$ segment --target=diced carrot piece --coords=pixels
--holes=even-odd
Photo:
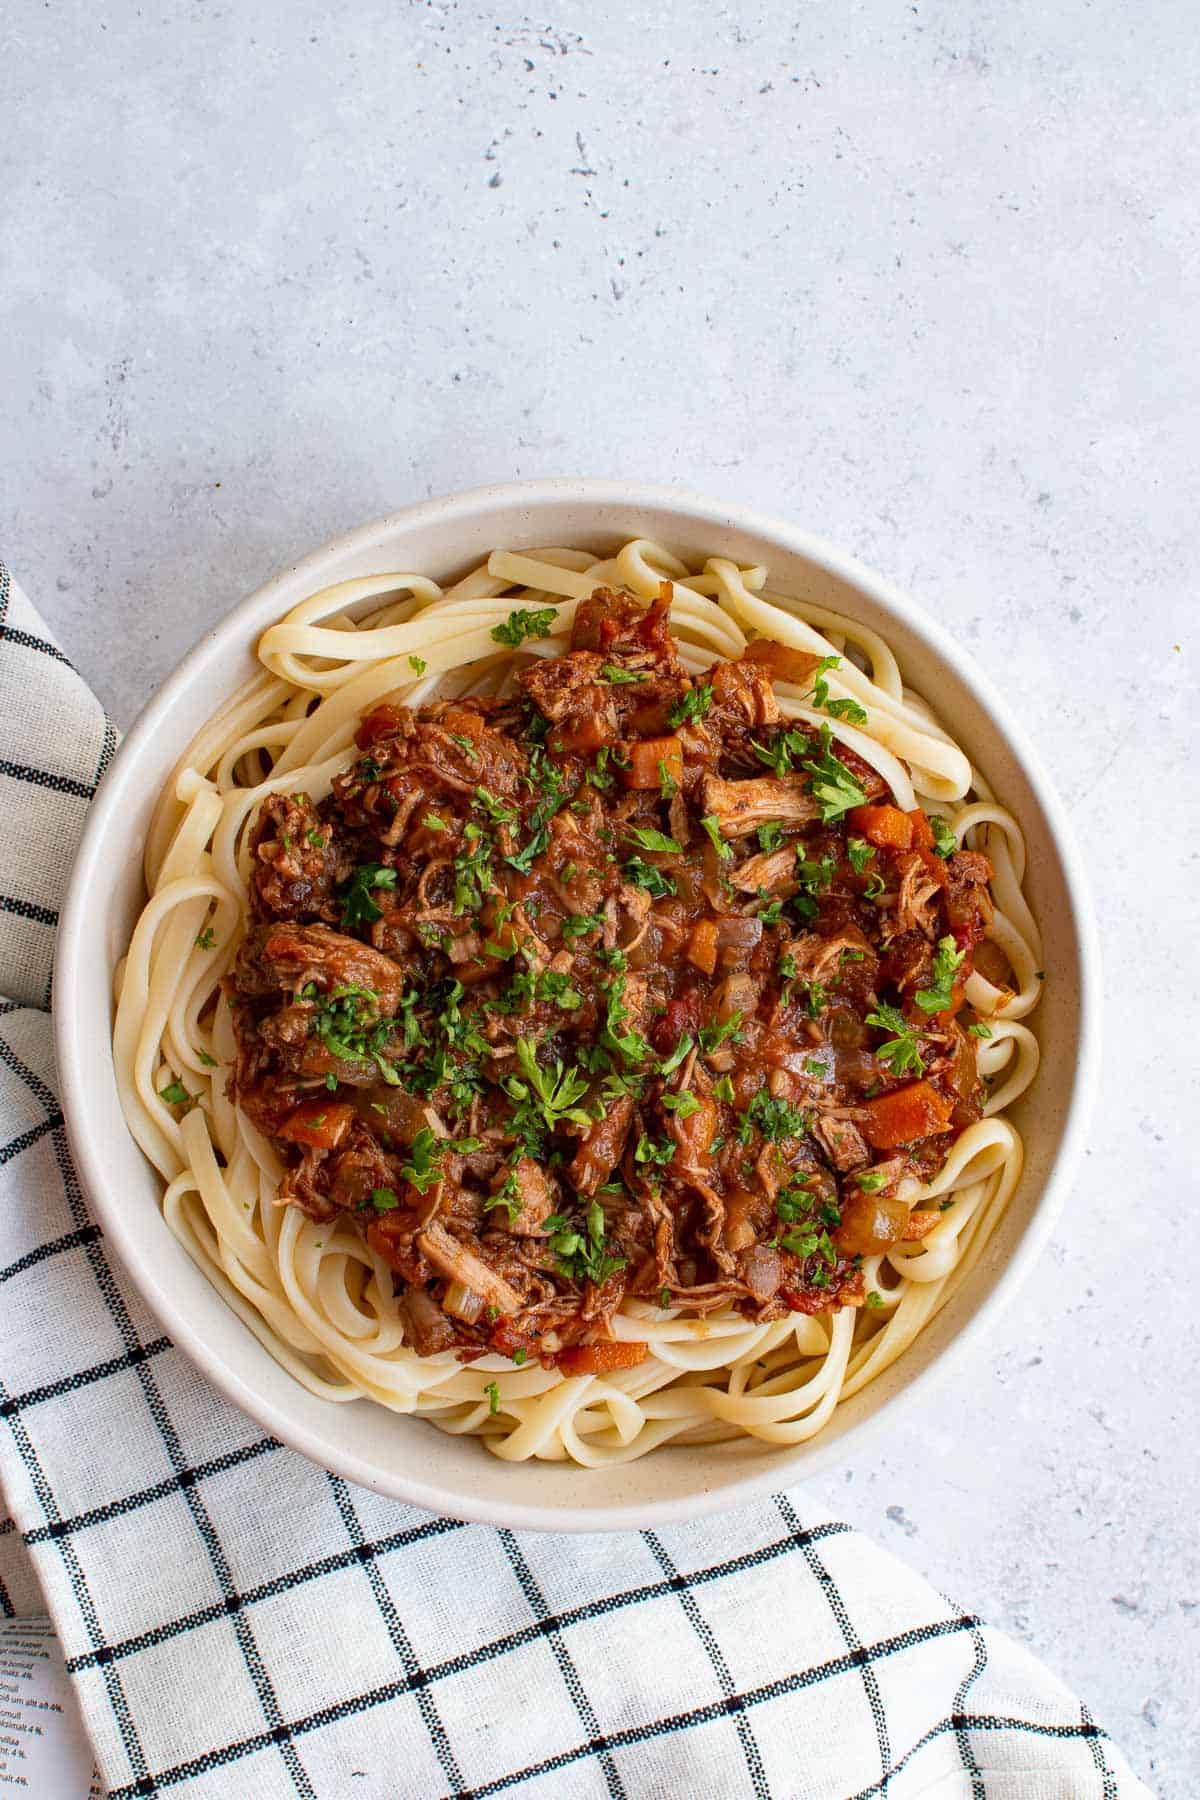
[[[548,741],[551,750],[559,754],[591,755],[614,740],[614,729],[608,718],[601,712],[593,712],[577,719],[568,727],[556,729]]]
[[[716,920],[703,918],[692,925],[685,951],[686,960],[703,973],[712,974],[715,970],[718,951],[718,928]]]
[[[681,783],[683,775],[683,747],[677,736],[671,735],[640,740],[628,746],[629,766],[621,771],[625,787],[637,790],[653,790],[661,788],[663,773],[677,784]]]
[[[560,1352],[556,1359],[559,1369],[568,1375],[601,1374],[636,1366],[646,1359],[648,1351],[647,1343],[640,1341],[604,1340],[595,1343],[571,1347]]]
[[[878,848],[909,850],[913,840],[912,816],[889,804],[854,807],[847,815],[851,827]]]
[[[765,638],[755,640],[744,653],[744,659],[765,668],[772,678],[799,686],[807,686],[820,660],[816,655]]]
[[[870,1145],[877,1149],[890,1149],[948,1130],[954,1103],[923,1079],[867,1102],[864,1107],[864,1116],[859,1122],[860,1129]]]
[[[332,1102],[319,1096],[305,1101],[293,1111],[279,1129],[278,1134],[281,1138],[310,1148],[327,1149],[334,1147],[345,1134],[355,1114],[355,1109],[352,1104]]]
[[[911,811],[906,815],[912,825],[911,842],[912,847],[919,850],[932,851],[934,842],[932,828],[926,815],[922,809],[918,808]]]

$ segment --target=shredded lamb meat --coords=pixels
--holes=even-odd
[[[988,859],[971,850],[938,854],[929,820],[886,803],[878,774],[834,736],[782,716],[775,680],[802,696],[814,659],[760,638],[741,661],[689,676],[669,631],[669,586],[652,606],[600,589],[577,607],[571,650],[559,657],[517,655],[514,698],[436,700],[416,711],[383,702],[359,720],[356,759],[318,805],[304,794],[271,796],[250,827],[252,919],[227,983],[240,1053],[230,1092],[286,1162],[279,1202],[353,1223],[390,1278],[406,1339],[422,1354],[495,1352],[583,1373],[632,1365],[643,1349],[611,1340],[608,1321],[627,1294],[698,1316],[726,1304],[759,1321],[862,1303],[862,1258],[937,1221],[896,1197],[904,1177],[928,1174],[981,1107],[973,1039],[960,1020],[965,985],[991,916]]]

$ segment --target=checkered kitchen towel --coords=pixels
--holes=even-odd
[[[177,1353],[109,1257],[70,1164],[56,1092],[48,1004],[55,912],[84,810],[116,743],[99,707],[0,568],[0,990],[10,998],[0,1009],[0,1485],[12,1519],[0,1528],[0,1609],[50,1610],[112,1800],[178,1792],[192,1799],[426,1800],[441,1795],[737,1797],[974,1796],[1019,1800],[1147,1794],[1084,1706],[1020,1647],[937,1594],[890,1556],[798,1494],[665,1532],[572,1539],[469,1527],[356,1490],[264,1437]]]

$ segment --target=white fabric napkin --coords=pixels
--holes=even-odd
[[[197,1800],[397,1800],[397,1796],[745,1797],[1042,1800],[1148,1795],[1086,1708],[1020,1646],[938,1594],[888,1554],[798,1493],[665,1532],[569,1538],[467,1527],[353,1488],[261,1435],[173,1347],[108,1253],[71,1168],[57,1097],[48,1005],[55,913],[86,806],[117,741],[99,706],[0,565],[0,987],[0,1260],[0,1485],[12,1519],[0,1525],[0,1611],[50,1609],[111,1800],[171,1793]]]

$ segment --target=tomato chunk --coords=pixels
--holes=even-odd
[[[311,1148],[328,1149],[337,1145],[345,1134],[356,1112],[352,1104],[333,1102],[319,1096],[302,1102],[279,1128],[277,1135],[286,1140]]]
[[[664,774],[678,785],[683,779],[683,754],[682,745],[678,737],[672,735],[645,739],[632,743],[628,748],[629,766],[621,771],[624,784],[627,788],[638,790],[655,790],[661,787]]]
[[[859,806],[850,810],[848,820],[853,829],[876,847],[907,851],[913,843],[913,825],[912,816],[889,804]]]
[[[402,715],[400,708],[385,702],[364,716],[358,728],[355,741],[359,749],[366,750],[374,743],[383,738],[396,735],[400,727]]]
[[[560,1370],[567,1375],[601,1374],[636,1366],[646,1359],[648,1351],[647,1343],[641,1341],[604,1340],[594,1343],[571,1347],[560,1352],[555,1359]]]
[[[868,1143],[876,1149],[889,1149],[948,1130],[954,1103],[925,1079],[905,1086],[867,1102],[859,1126]]]

